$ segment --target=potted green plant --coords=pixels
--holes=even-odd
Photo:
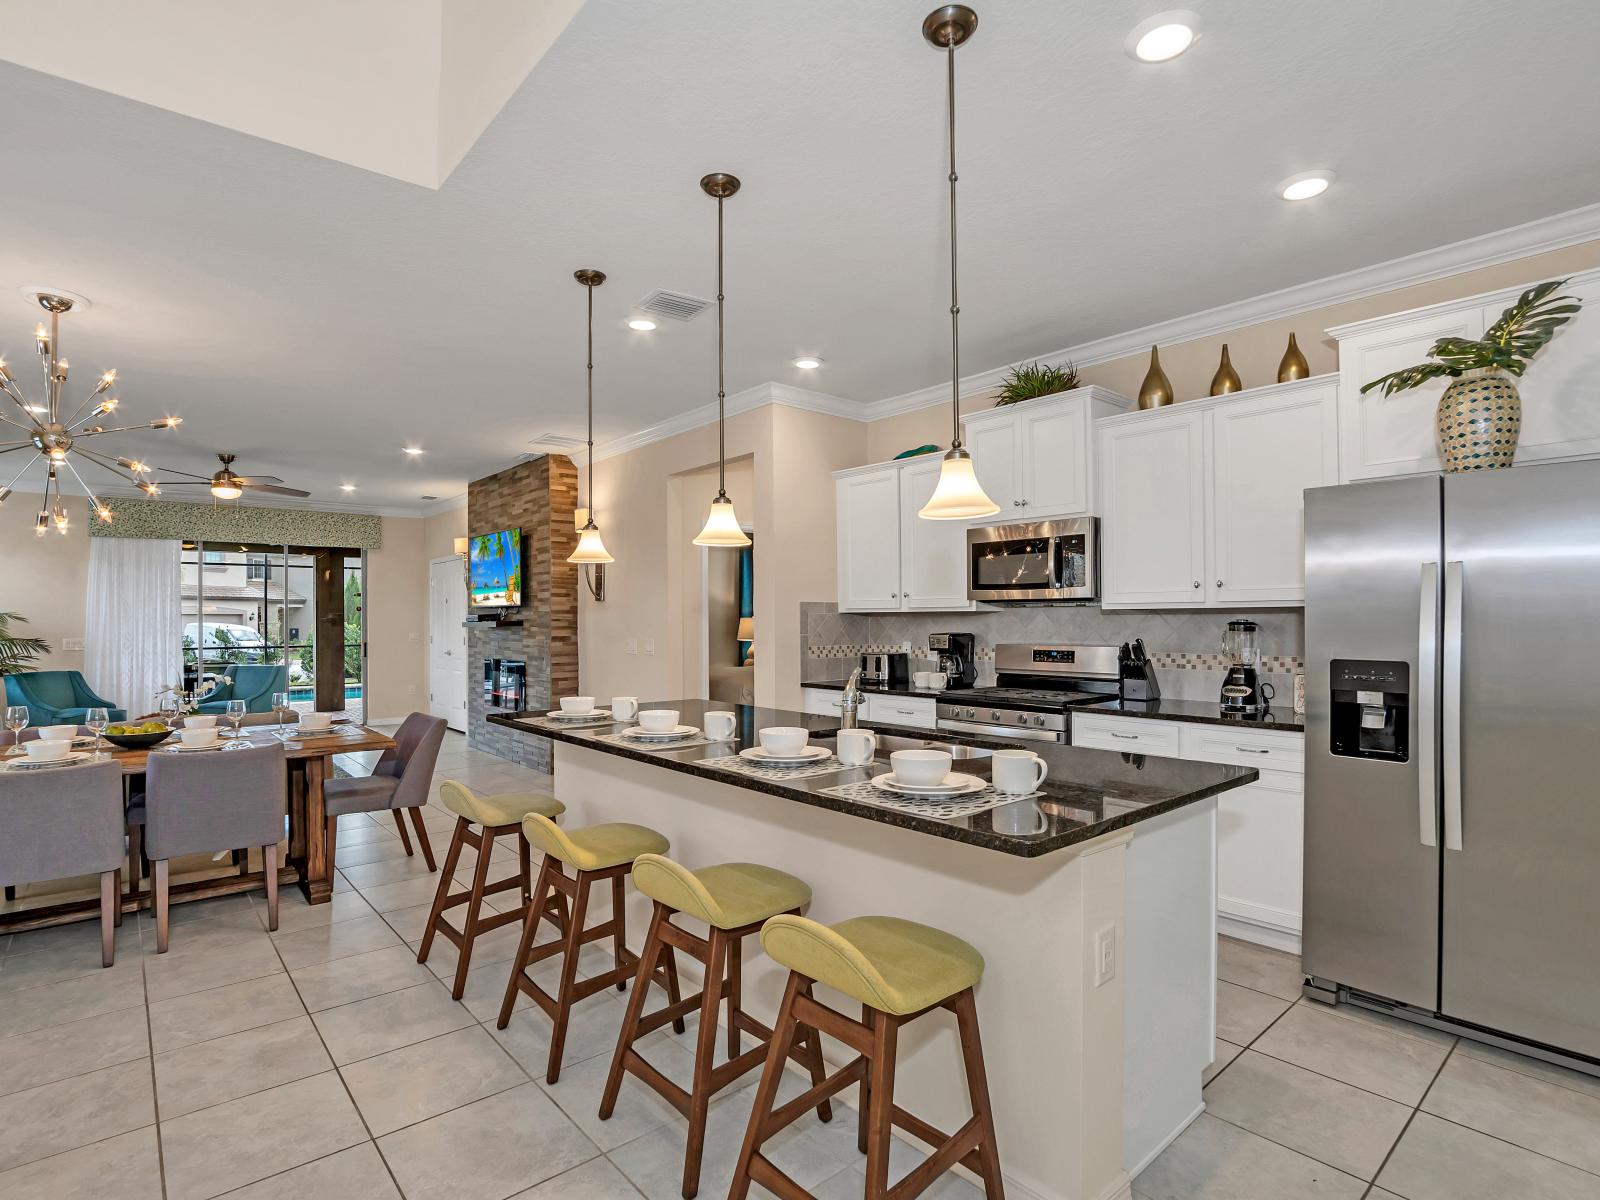
[[[1003,379],[997,393],[996,406],[1005,406],[1073,389],[1080,385],[1076,367],[1069,361],[1059,366],[1036,362],[1011,368]]]
[[[1436,417],[1437,436],[1445,470],[1452,473],[1511,467],[1515,455],[1521,426],[1521,399],[1512,375],[1520,377],[1536,355],[1582,306],[1573,296],[1553,295],[1569,281],[1563,278],[1530,288],[1478,339],[1447,337],[1438,339],[1429,350],[1430,361],[1387,374],[1362,386],[1362,394],[1381,386],[1385,397],[1444,376],[1452,380],[1439,400]]]
[[[31,672],[38,657],[51,652],[50,646],[41,639],[13,635],[10,627],[12,622],[26,624],[26,618],[14,612],[0,612],[0,676],[20,674]]]

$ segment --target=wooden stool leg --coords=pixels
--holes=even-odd
[[[858,1102],[858,1151],[863,1155],[867,1153],[869,1142],[869,1116],[871,1099],[872,1079],[869,1059],[869,1069],[863,1076],[860,1084]],[[868,1005],[861,1005],[861,1023],[871,1029],[873,1020],[873,1011]]]
[[[711,1074],[714,1066],[717,1032],[717,1015],[722,995],[724,974],[728,958],[728,937],[724,931],[713,926],[708,939],[696,1052],[689,1110],[686,1115],[689,1127],[683,1174],[682,1195],[689,1200],[697,1194],[704,1147],[708,1107],[711,1096]]]
[[[167,953],[169,941],[169,862],[165,858],[152,862],[152,878],[153,904],[157,928],[157,953]]]
[[[452,999],[460,1000],[463,994],[473,946],[479,930],[480,915],[495,836],[488,827],[481,827],[478,856],[459,948],[459,955],[452,988]]]
[[[888,1168],[894,1106],[893,1099],[898,1023],[889,1014],[875,1011],[873,1015],[873,1045],[868,1068],[872,1082],[868,1118],[868,1134],[865,1200],[883,1200],[888,1191]]]
[[[391,813],[400,835],[405,852],[408,857],[413,856],[414,852],[410,837],[405,824],[402,813],[397,809],[391,809]]]
[[[552,860],[547,855],[543,861],[532,899],[525,910],[523,929],[496,1025],[500,1029],[506,1029],[519,992],[518,982],[529,960],[541,921],[541,912],[544,906]]]
[[[971,1106],[980,1126],[982,1139],[977,1149],[982,1168],[986,1200],[1002,1200],[1004,1195],[992,1109],[988,1090],[973,990],[969,988],[956,998],[952,1006],[956,1013]]]
[[[619,969],[623,968],[626,936],[625,899],[625,878],[619,874],[612,879],[612,913],[614,924],[613,937],[614,959],[615,966]],[[616,987],[619,992],[626,990],[627,982],[626,977],[618,980]]]
[[[115,921],[113,912],[120,911],[118,869],[100,873],[100,917],[102,952],[102,967],[110,968],[114,961]]]
[[[589,872],[576,871],[576,893],[572,908],[571,922],[565,938],[561,978],[554,1017],[546,1079],[553,1086],[559,1079],[568,1024],[573,1003],[573,993],[576,981],[577,963],[587,911],[591,881]]]
[[[673,946],[664,945],[662,958],[669,1004],[675,1006],[681,1001],[680,983]],[[686,1033],[686,1024],[682,1018],[675,1018],[670,1025],[676,1034]]]
[[[437,871],[437,867],[426,827],[421,816],[420,807],[411,807],[408,813],[429,872]]]
[[[774,1025],[774,1031],[728,1195],[728,1200],[746,1200],[752,1180],[751,1163],[765,1138],[763,1128],[768,1117],[773,1110],[785,1067],[789,1046],[795,1032],[794,1003],[800,989],[802,977],[792,971]]]
[[[262,846],[264,878],[268,912],[268,930],[274,932],[278,930],[279,922],[278,844]]]
[[[742,1009],[742,938],[727,938],[728,1018],[727,1039],[729,1060],[737,1058],[741,1049],[740,1031],[738,1025],[738,1016]]]
[[[447,852],[443,871],[441,875],[417,957],[419,963],[426,962],[445,907],[445,902],[453,884],[453,878],[464,843],[464,838],[470,823],[464,818],[458,818]]]
[[[822,1084],[827,1075],[821,1049],[821,1033],[818,1029],[807,1028],[802,1030],[803,1054],[813,1085]],[[831,1100],[825,1098],[817,1105],[817,1112],[820,1120],[825,1123],[831,1122],[832,1114]],[[801,987],[801,993],[810,999],[812,995],[812,984],[808,981]]]
[[[648,993],[650,980],[663,949],[668,949],[660,937],[660,927],[666,919],[667,911],[658,901],[654,906],[636,977],[634,991],[629,1000],[598,1112],[600,1119],[607,1120],[613,1115],[625,1069],[627,1054],[637,1036],[637,1028]]]
[[[529,844],[525,838],[519,834],[516,838],[519,855],[519,870],[522,900],[525,906],[531,899],[531,884],[532,880],[531,867],[531,853]]]

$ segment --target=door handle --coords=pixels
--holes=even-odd
[[[1446,562],[1444,592],[1442,743],[1441,765],[1443,777],[1445,846],[1447,850],[1463,850],[1463,822],[1461,780],[1461,727],[1462,619],[1464,571],[1462,561]]]
[[[1436,717],[1434,703],[1438,666],[1437,658],[1439,581],[1438,562],[1424,562],[1421,567],[1421,583],[1419,597],[1418,665],[1416,685],[1418,698],[1417,711],[1418,812],[1421,844],[1430,847],[1437,846]]]

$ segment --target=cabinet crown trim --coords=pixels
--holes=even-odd
[[[1362,335],[1407,323],[1456,308],[1468,309],[1487,307],[1494,305],[1509,306],[1522,292],[1544,280],[1536,279],[1526,283],[1417,307],[1328,328],[1325,332],[1336,340],[1343,341]],[[1571,273],[1569,286],[1575,287],[1600,279],[1600,267]]]
[[[1286,398],[1299,394],[1326,390],[1337,386],[1339,376],[1336,371],[1282,383],[1275,383],[1218,396],[1197,397],[1159,408],[1134,411],[1101,418],[1095,422],[1096,428],[1127,425],[1177,412],[1190,413],[1216,409],[1271,397]]]
[[[1091,402],[1097,401],[1124,409],[1134,408],[1135,400],[1097,385],[1085,385],[1070,390],[1002,406],[996,405],[963,414],[962,419],[963,424],[982,423],[1037,409],[1047,408],[1065,401],[1082,399]]]

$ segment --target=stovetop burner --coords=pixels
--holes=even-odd
[[[1116,698],[1112,695],[1070,690],[985,687],[962,690],[959,702],[1037,711],[1057,711],[1067,707],[1104,702]],[[950,693],[952,700],[956,699],[956,693]]]

